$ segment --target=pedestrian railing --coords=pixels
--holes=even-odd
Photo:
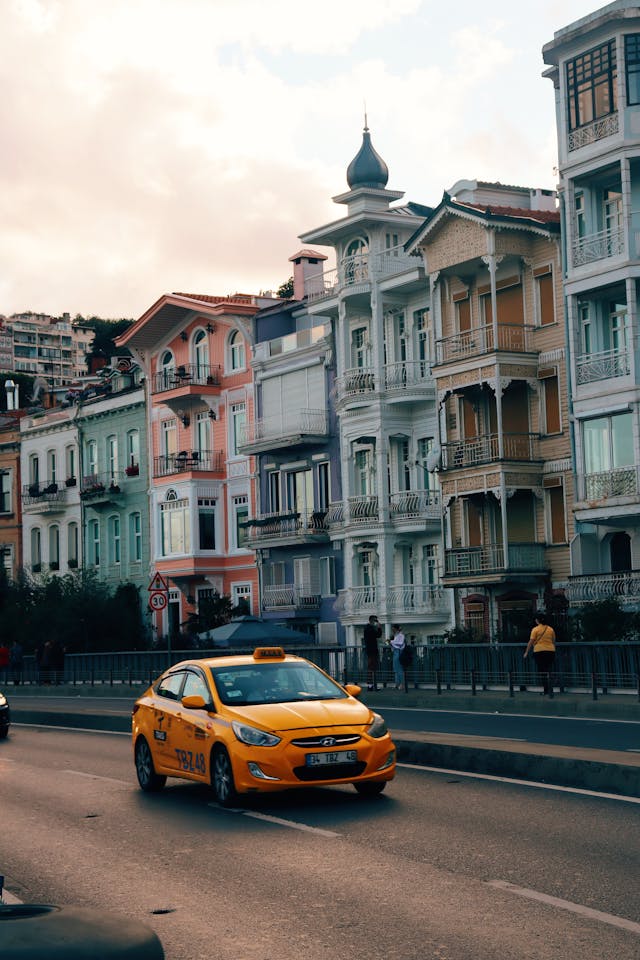
[[[407,688],[428,688],[440,693],[445,690],[466,690],[475,695],[490,690],[508,691],[510,695],[541,687],[544,679],[537,672],[533,657],[523,658],[524,644],[445,644],[431,642],[411,645],[414,653],[412,665],[405,671]],[[164,650],[67,654],[63,670],[39,670],[33,656],[26,656],[20,673],[10,667],[0,669],[0,684],[54,685],[63,683],[74,685],[147,686],[171,665],[185,659],[223,656],[230,653],[252,652],[253,647],[232,649]],[[553,672],[550,678],[556,691],[586,692],[595,697],[608,693],[625,693],[640,696],[640,642],[613,643],[559,643]],[[355,682],[365,687],[369,681],[366,655],[363,646],[329,647],[316,646],[287,647],[288,651],[309,659],[341,682]],[[381,686],[394,686],[391,649],[383,645],[375,683]]]

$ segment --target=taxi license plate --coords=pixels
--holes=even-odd
[[[330,752],[316,753],[311,753],[306,755],[306,766],[312,766],[326,764],[352,763],[357,761],[357,751],[353,750]]]

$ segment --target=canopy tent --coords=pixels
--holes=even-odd
[[[246,615],[232,619],[225,625],[202,632],[198,636],[201,642],[207,642],[216,647],[240,647],[251,648],[255,646],[280,645],[310,646],[314,644],[313,638],[308,634],[285,627],[250,615]]]

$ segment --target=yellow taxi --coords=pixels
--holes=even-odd
[[[281,647],[257,648],[252,655],[233,655],[185,661],[172,666],[134,703],[132,722],[133,751],[138,782],[143,791],[161,790],[168,776],[211,784],[219,804],[234,805],[240,795],[319,785],[351,784],[364,796],[378,795],[395,775],[396,751],[383,718],[356,699],[362,688],[351,684],[341,686],[313,663],[297,656],[287,655]]]

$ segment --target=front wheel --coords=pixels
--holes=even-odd
[[[142,737],[137,740],[135,748],[135,763],[137,778],[141,789],[146,792],[157,792],[163,788],[166,782],[166,776],[157,774],[154,767],[152,754],[147,741]]]
[[[375,782],[367,781],[357,782],[353,784],[358,794],[364,797],[372,797],[377,796],[383,792],[386,786],[387,781],[379,781]]]
[[[212,772],[212,785],[217,800],[221,806],[226,807],[231,806],[238,801],[238,796],[235,786],[232,767],[229,755],[227,751],[224,747],[218,747],[215,752],[213,757]]]

